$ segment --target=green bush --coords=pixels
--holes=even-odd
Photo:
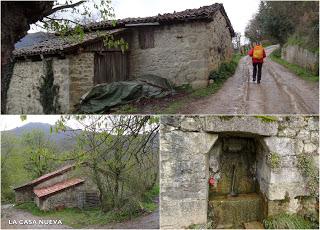
[[[193,91],[192,96],[199,97],[204,97],[213,94],[220,89],[225,81],[234,74],[238,65],[239,61],[243,56],[240,54],[234,54],[231,61],[226,63],[222,63],[219,68],[218,70],[215,70],[209,73],[209,79],[214,80],[214,83],[205,88],[200,89]]]
[[[281,58],[281,48],[278,48],[272,52],[272,56],[277,58]]]
[[[312,229],[314,225],[313,224],[313,223],[305,219],[301,216],[297,214],[292,214],[283,213],[269,217],[263,221],[264,227],[267,229]]]

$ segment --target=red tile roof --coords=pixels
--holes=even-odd
[[[61,175],[68,171],[69,171],[75,167],[77,165],[75,164],[71,164],[73,165],[68,165],[61,168],[57,170],[50,173],[44,175],[36,179],[21,186],[14,188],[14,190],[18,190],[29,186],[34,186],[41,183],[42,182],[49,179],[53,178],[53,177]]]
[[[46,196],[55,194],[73,186],[75,186],[79,185],[85,181],[86,180],[75,178],[67,180],[60,182],[51,186],[43,188],[33,190],[36,196],[40,198],[46,197]]]

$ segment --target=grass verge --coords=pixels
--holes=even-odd
[[[103,225],[114,222],[120,222],[130,218],[129,216],[122,212],[118,212],[112,211],[105,213],[98,209],[91,209],[83,210],[75,208],[66,208],[62,210],[56,211],[43,211],[38,208],[33,202],[27,202],[29,203],[24,203],[16,206],[16,208],[24,210],[30,213],[35,216],[46,218],[61,220],[64,225],[70,226],[74,228],[82,228],[87,226],[96,225]]]
[[[281,52],[280,47],[272,52],[270,56],[271,60],[272,60],[287,68],[303,79],[313,82],[318,82],[319,80],[319,76],[312,72],[295,64],[292,64],[282,59],[281,58]]]
[[[282,213],[277,215],[268,217],[268,218],[263,221],[265,229],[314,229],[315,225],[315,224],[308,220],[297,214],[290,214]]]

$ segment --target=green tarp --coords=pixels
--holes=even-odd
[[[160,98],[169,95],[173,93],[173,88],[171,84],[167,79],[163,78],[153,75],[145,75],[133,81],[125,81],[102,84],[97,85],[88,92],[81,97],[80,106],[80,112],[89,113],[100,113],[108,110],[112,107],[126,104],[131,102],[136,101],[142,98]]]

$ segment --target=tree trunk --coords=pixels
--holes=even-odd
[[[1,1],[1,68],[1,94],[2,98],[1,103],[1,109],[2,113],[6,113],[6,105],[7,93],[11,79],[10,75],[7,71],[11,70],[10,66],[13,62],[12,53],[13,52],[15,43],[25,36],[30,28],[30,24],[32,24],[40,20],[49,13],[53,6],[53,1],[28,1],[24,2],[12,1]]]
[[[49,13],[53,6],[53,1],[34,1],[18,2],[12,1],[8,2],[3,0],[1,3],[1,12],[2,16],[1,25],[1,66],[7,64],[12,56],[12,52],[14,49],[14,44],[26,35],[28,30],[30,29],[30,25],[40,20]]]

